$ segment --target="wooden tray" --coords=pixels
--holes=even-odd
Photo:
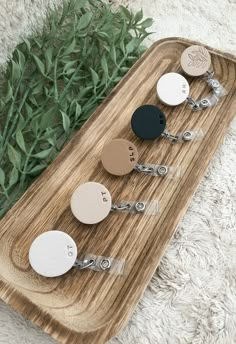
[[[196,43],[178,38],[171,38],[156,42],[136,64],[78,133],[74,137],[48,169],[41,175],[0,223],[0,298],[62,343],[91,344],[103,343],[116,334],[127,322],[158,265],[161,258],[179,222],[183,216],[198,185],[213,155],[224,136],[226,130],[235,113],[236,99],[235,94],[236,66],[234,57],[207,47],[211,53],[216,76],[224,85],[229,93],[216,107],[199,112],[192,112],[186,104],[175,108],[165,107],[158,102],[155,89],[157,80],[163,73],[171,71],[180,71],[179,61],[181,53],[187,46]],[[90,271],[79,271],[72,269],[66,276],[53,279],[46,279],[33,272],[28,263],[28,250],[33,239],[41,233],[53,229],[61,229],[68,233],[75,239],[79,251],[126,259],[126,274],[121,277]],[[101,182],[110,190],[114,200],[160,199],[161,214],[157,216],[149,216],[122,214],[110,214],[106,220],[95,226],[88,226],[81,224],[72,216],[69,206],[70,196],[77,185],[89,180]],[[114,177],[105,172],[100,163],[100,154],[104,143],[113,138],[127,138],[136,144],[140,153],[140,162],[166,163],[172,165],[181,165],[184,171],[183,177],[178,180],[156,178],[139,174],[135,172],[123,178]],[[157,142],[143,142],[135,137],[130,130],[130,117],[135,108],[145,103],[161,105],[168,117],[168,129],[173,133],[188,129],[202,128],[205,132],[204,139],[200,142],[171,145],[162,138]],[[209,89],[204,81],[190,80],[194,98],[208,93]]]

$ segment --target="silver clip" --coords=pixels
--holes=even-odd
[[[177,135],[173,135],[168,132],[169,131],[164,131],[162,135],[162,136],[171,141],[171,143],[182,142],[192,141],[194,136],[192,131],[186,130],[188,131],[184,131],[184,132]]]
[[[171,134],[166,130],[164,130],[164,132],[160,135],[163,137],[167,139],[173,143],[178,141],[178,136]]]
[[[105,258],[104,256],[101,260],[100,257],[96,257],[96,260],[94,255],[93,258],[90,259],[86,258],[83,260],[79,260],[77,259],[74,264],[74,267],[78,268],[80,270],[86,269],[87,268],[98,271],[101,270],[101,271],[105,271],[110,269],[112,263],[110,258]]]
[[[111,260],[108,258],[104,258],[106,259],[101,259],[99,263],[99,265],[101,269],[101,270],[105,271],[111,268]]]
[[[147,166],[149,165],[141,164],[136,164],[134,168],[137,171],[143,173],[149,174],[153,174],[154,170],[153,167]]]
[[[191,141],[193,137],[193,132],[189,131],[185,131],[182,135],[182,139],[185,141]]]
[[[133,204],[131,203],[126,203],[118,205],[112,205],[111,210],[117,212],[125,212],[129,211],[130,212],[134,212],[134,211],[139,213],[140,212],[144,212],[146,207],[146,204],[143,202],[134,202]]]
[[[166,166],[164,165],[159,165],[157,168],[157,172],[160,176],[164,176],[168,174],[169,170],[170,169]]]
[[[84,259],[89,260],[94,260],[94,264],[89,268],[92,270],[100,272],[106,272],[110,274],[117,275],[122,275],[124,274],[125,264],[125,260],[123,259],[119,259],[111,257],[99,256],[98,256],[91,254],[86,254],[84,258]]]
[[[146,164],[148,165],[142,164],[136,164],[135,168],[133,168],[137,171],[142,173],[147,174],[154,176],[162,176],[162,177],[167,175],[169,171],[169,167],[164,165],[154,165]]]
[[[93,259],[87,260],[89,259],[79,260],[77,258],[74,264],[74,267],[78,268],[80,270],[87,269],[85,268],[90,268],[95,265],[95,261]]]
[[[217,104],[221,97],[222,97],[227,94],[226,90],[225,89],[217,79],[213,78],[214,76],[214,72],[212,71],[208,71],[203,75],[202,79],[205,80],[213,92],[211,96],[205,98],[200,100],[195,100],[190,96],[187,97],[186,102],[191,106],[192,110],[196,111],[211,107]]]

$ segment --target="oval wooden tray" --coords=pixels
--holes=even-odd
[[[159,103],[156,96],[156,81],[163,73],[171,71],[180,71],[179,61],[181,53],[187,46],[196,43],[178,38],[170,38],[155,43],[135,65],[91,118],[67,145],[58,157],[45,172],[41,175],[0,223],[0,296],[3,300],[62,343],[99,344],[103,343],[116,334],[127,322],[153,274],[179,222],[183,216],[196,189],[235,112],[236,101],[235,94],[236,66],[234,57],[207,47],[211,53],[216,76],[226,87],[228,94],[216,107],[199,112],[192,112],[186,104],[173,108],[168,108]],[[121,277],[90,271],[78,271],[74,268],[63,277],[48,279],[39,276],[29,267],[28,252],[31,243],[36,236],[43,232],[52,229],[61,229],[71,235],[78,245],[78,251],[126,259],[126,274]],[[89,180],[101,182],[110,190],[114,200],[159,200],[161,211],[158,216],[149,216],[122,214],[110,214],[106,220],[95,226],[87,226],[78,222],[71,213],[69,206],[70,196],[77,185]],[[147,176],[134,172],[123,178],[114,177],[105,172],[100,163],[101,150],[105,142],[114,138],[125,138],[135,143],[140,153],[140,162],[163,163],[183,166],[183,178],[174,180]],[[157,142],[143,142],[135,137],[130,130],[130,118],[133,111],[139,106],[146,103],[159,105],[166,112],[168,119],[168,129],[175,133],[188,129],[202,128],[206,134],[201,142],[171,145],[162,138]],[[189,78],[193,96],[198,97],[209,92],[206,83]]]

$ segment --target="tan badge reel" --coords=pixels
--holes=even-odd
[[[148,215],[155,215],[159,213],[159,208],[158,201],[145,202],[143,201],[123,201],[118,204],[113,204],[112,201],[111,195],[107,188],[103,185],[99,183],[95,182],[89,182],[82,184],[73,192],[70,203],[72,212],[75,217],[81,222],[85,224],[97,224],[103,220],[112,212],[142,213]]]
[[[101,156],[101,161],[103,166],[107,172],[113,175],[118,176],[122,176],[126,175],[130,173],[134,170],[148,175],[155,176],[159,176],[163,177],[166,176],[171,177],[176,176],[180,174],[180,169],[171,166],[150,164],[142,164],[138,163],[139,154],[135,145],[131,142],[127,140],[123,139],[114,139],[104,145]]]
[[[40,275],[46,277],[57,277],[65,274],[74,267],[80,270],[87,269],[91,269],[95,271],[104,271],[112,274],[123,275],[125,264],[125,260],[118,260],[111,257],[97,256],[91,254],[87,254],[81,259],[77,259],[77,247],[73,239],[63,231],[54,230],[45,232],[37,237],[32,243],[29,252],[29,261],[32,268]]]
[[[183,51],[180,62],[182,69],[188,76],[195,77],[200,77],[207,82],[212,92],[211,96],[196,101],[190,94],[190,87],[188,81],[181,74],[172,72],[163,75],[157,82],[157,95],[161,102],[170,106],[176,106],[182,103],[187,102],[193,110],[201,110],[216,105],[222,96],[223,97],[227,92],[217,79],[214,78],[214,72],[210,71],[211,63],[211,57],[207,49],[203,46],[193,45]]]

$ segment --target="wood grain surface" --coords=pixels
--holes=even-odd
[[[210,161],[218,146],[222,141],[226,130],[236,111],[235,83],[236,77],[236,59],[232,56],[209,48],[216,76],[227,89],[228,95],[215,107],[195,113],[185,104],[174,108],[166,107],[159,103],[156,96],[156,81],[164,72],[181,71],[179,62],[182,51],[188,46],[197,43],[177,38],[170,38],[155,43],[135,65],[78,133],[74,137],[51,165],[36,181],[0,222],[0,298],[51,335],[61,343],[80,344],[102,344],[117,333],[127,322],[158,265],[175,230],[177,225],[183,216],[198,185]],[[126,259],[126,273],[122,277],[87,270],[81,271],[73,269],[61,277],[49,279],[37,275],[29,266],[28,253],[32,241],[42,232],[59,228],[70,235],[77,243],[79,254],[89,253]],[[102,183],[110,190],[114,201],[124,200],[159,200],[160,214],[156,216],[121,214],[111,213],[101,224],[90,226],[81,224],[72,215],[69,205],[71,195],[76,186],[87,181],[94,181]],[[111,176],[101,167],[100,156],[104,143],[114,138],[124,138],[134,142],[140,153],[140,162],[159,163],[182,166],[183,170],[182,178],[173,180],[166,178],[151,177],[134,172],[124,177]],[[130,119],[134,109],[143,104],[157,104],[164,110],[167,116],[168,129],[175,134],[186,129],[203,129],[205,135],[202,141],[189,143],[172,145],[164,139],[144,142],[134,136],[130,128]],[[188,77],[191,87],[192,95],[197,98],[209,93],[209,89],[205,82]]]

